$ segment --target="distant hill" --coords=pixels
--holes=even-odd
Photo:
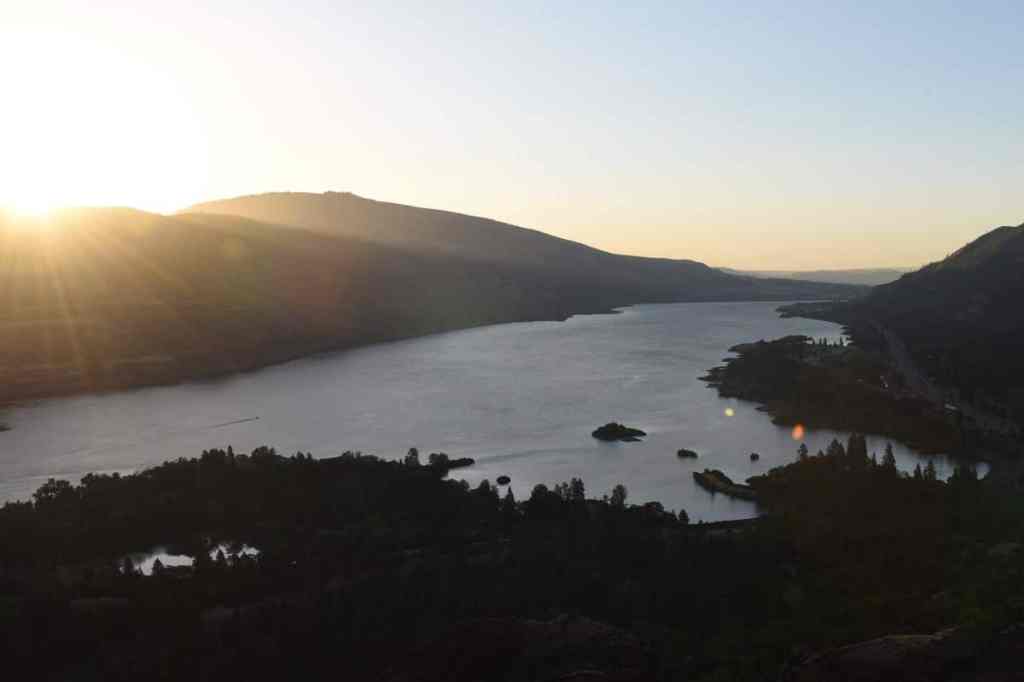
[[[773,278],[794,279],[812,282],[847,284],[863,286],[876,286],[889,283],[896,280],[911,270],[910,268],[872,268],[804,271],[740,271],[722,268],[723,271],[732,274]]]
[[[204,203],[186,210],[191,213],[228,214],[406,249],[419,253],[441,254],[470,261],[530,268],[562,281],[571,281],[620,304],[642,302],[701,300],[769,300],[811,297],[849,296],[861,292],[849,287],[835,287],[773,279],[759,279],[729,275],[697,261],[636,257],[613,254],[537,231],[488,219],[451,212],[370,200],[348,193],[327,192],[323,193],[273,193],[247,196]]]
[[[317,230],[270,224],[235,215],[192,213],[164,216],[127,209],[85,209],[63,212],[41,222],[0,216],[0,402],[63,393],[170,382],[249,369],[316,352],[441,331],[500,322],[552,319],[643,301],[801,298],[849,294],[852,289],[731,277],[698,263],[616,256],[528,230],[436,211],[424,212],[418,223],[416,210],[328,194],[326,201],[368,206],[374,214],[358,225],[377,226],[381,239],[320,226]],[[405,244],[396,225],[421,226]],[[450,222],[455,226],[448,244],[440,243]],[[492,254],[480,250],[487,243],[496,245]]]
[[[967,398],[991,396],[1013,402],[1024,416],[1024,254],[1024,225],[997,228],[960,249],[945,259],[903,276],[895,282],[876,288],[857,306],[904,339],[914,354],[940,382],[960,388]]]

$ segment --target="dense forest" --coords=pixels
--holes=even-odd
[[[622,485],[594,500],[579,478],[550,488],[539,484],[525,501],[485,481],[475,488],[444,477],[439,455],[423,463],[415,450],[399,463],[353,453],[319,461],[301,453],[287,458],[263,447],[247,455],[215,450],[128,476],[89,475],[78,485],[51,480],[29,501],[0,508],[0,622],[4,660],[30,661],[46,679],[305,679],[478,680],[618,679],[769,680],[812,663],[816,651],[892,633],[931,633],[955,626],[958,661],[988,666],[981,654],[1024,615],[1021,540],[1024,518],[1015,490],[981,480],[966,466],[945,483],[930,468],[902,475],[886,453],[867,453],[863,439],[855,437],[814,456],[802,448],[792,464],[751,480],[767,515],[753,521],[691,525],[682,509],[674,513],[655,503],[632,506]],[[197,557],[193,568],[157,567],[143,576],[125,556],[160,544]],[[259,555],[209,550],[221,543],[257,546]]]

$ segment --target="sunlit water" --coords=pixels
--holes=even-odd
[[[516,497],[524,498],[535,484],[583,477],[589,496],[599,496],[620,481],[627,486],[630,502],[660,501],[669,509],[685,508],[693,520],[735,519],[754,515],[753,504],[703,492],[692,481],[692,471],[718,467],[738,481],[794,460],[799,443],[748,402],[722,399],[698,379],[736,344],[796,333],[837,339],[841,329],[832,323],[779,318],[772,303],[704,303],[634,306],[618,314],[573,317],[569,321],[508,324],[454,332],[314,357],[223,380],[45,401],[9,411],[2,418],[14,429],[0,434],[0,499],[26,499],[49,475],[74,479],[91,471],[131,471],[173,458],[197,456],[205,448],[231,446],[241,452],[266,443],[287,454],[301,449],[323,457],[354,449],[394,459],[415,445],[425,454],[436,451],[477,458],[477,465],[453,473],[473,483],[509,474]],[[642,443],[605,444],[591,438],[592,429],[613,419],[649,432]],[[837,433],[819,430],[803,438],[812,452],[824,447]],[[922,459],[897,444],[897,461],[906,470]],[[700,452],[699,460],[680,460],[675,453],[682,447]],[[934,458],[941,476],[949,473],[953,465],[943,458]],[[869,438],[869,450],[883,451],[885,439]],[[761,454],[758,462],[749,461],[751,451]]]

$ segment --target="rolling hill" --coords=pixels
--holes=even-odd
[[[557,319],[641,301],[767,299],[818,297],[850,293],[852,289],[728,276],[698,263],[617,256],[527,230],[441,212],[426,212],[406,242],[388,215],[418,216],[417,209],[384,205],[384,214],[372,213],[360,227],[379,225],[379,240],[364,232],[257,222],[245,216],[192,212],[166,216],[119,208],[69,210],[43,220],[0,220],[0,402],[58,394],[172,382],[245,370],[317,352],[459,328],[510,321]]]

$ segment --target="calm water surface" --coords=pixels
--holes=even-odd
[[[713,466],[739,480],[794,460],[797,447],[788,429],[776,427],[753,404],[720,398],[697,379],[735,344],[794,333],[838,339],[841,328],[831,323],[777,317],[777,303],[706,303],[634,306],[616,314],[573,317],[569,321],[508,324],[454,332],[314,357],[218,381],[44,401],[6,412],[2,419],[14,429],[0,434],[0,499],[25,499],[49,476],[76,479],[91,471],[128,471],[231,444],[238,452],[266,444],[288,454],[300,449],[324,457],[352,449],[396,459],[416,445],[423,455],[437,451],[477,458],[477,466],[453,473],[473,483],[507,474],[517,498],[527,497],[533,485],[583,477],[589,496],[598,496],[620,481],[626,485],[631,503],[658,500],[671,509],[685,508],[693,520],[743,519],[756,513],[751,503],[710,495],[694,485],[691,472]],[[607,444],[593,440],[589,432],[612,419],[649,432],[643,443]],[[809,432],[804,439],[813,452],[826,446],[834,431]],[[895,447],[900,466],[911,469],[919,458],[902,446]],[[674,453],[684,447],[701,453],[699,460],[679,460]],[[937,457],[938,471],[948,475],[952,464]],[[885,439],[869,439],[869,448],[883,451]],[[762,456],[756,464],[748,459],[754,450]]]

